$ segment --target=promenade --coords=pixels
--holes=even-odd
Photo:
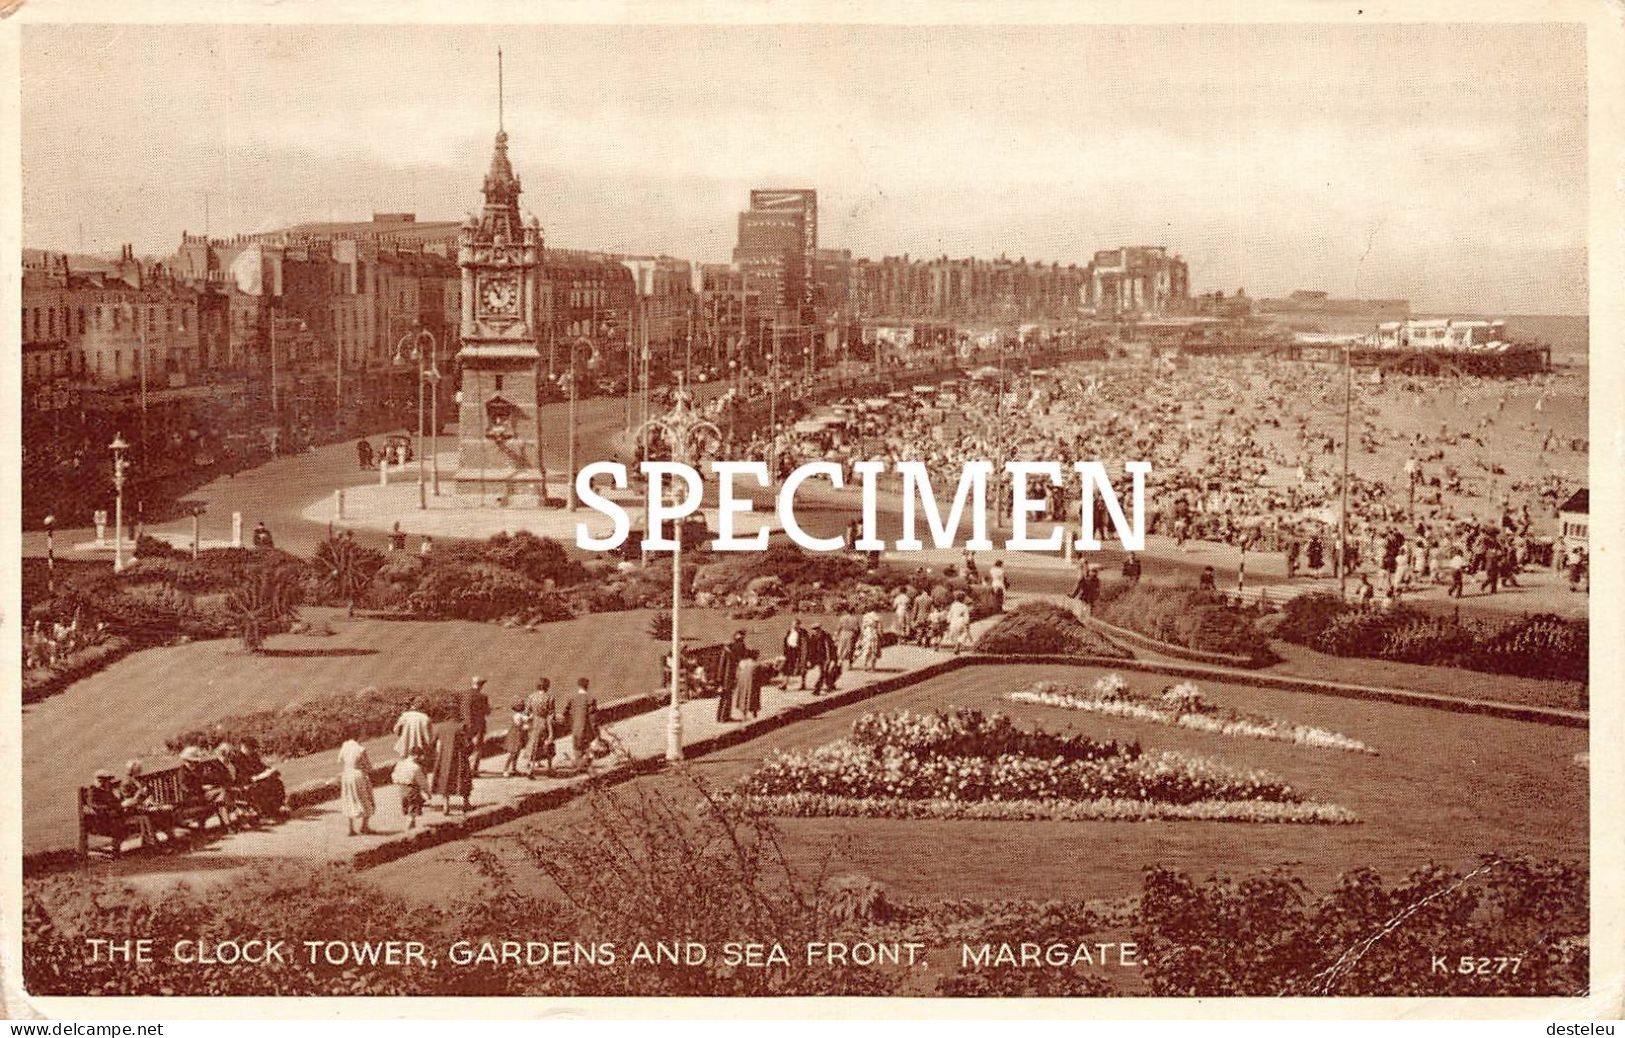
[[[290,819],[260,828],[208,835],[195,849],[174,854],[128,853],[118,861],[97,864],[130,877],[170,883],[180,873],[205,881],[257,862],[281,859],[369,864],[390,859],[561,803],[581,790],[591,776],[639,773],[662,766],[665,758],[669,709],[651,702],[652,708],[600,726],[614,752],[593,762],[590,769],[527,777],[501,777],[506,755],[500,751],[500,727],[489,737],[467,814],[456,799],[451,813],[442,813],[436,797],[412,830],[407,830],[395,787],[375,778],[376,813],[372,820],[373,834],[350,836],[336,792],[295,809]],[[686,702],[680,706],[684,745],[689,746],[778,724],[820,699],[792,682],[786,691],[775,683],[763,688],[761,714],[749,721],[718,722],[714,697]],[[894,681],[951,658],[952,653],[913,646],[887,647],[877,671],[847,670],[824,700],[836,703],[880,682]],[[327,759],[330,781],[337,778],[336,751],[282,763],[285,778],[309,777]],[[376,774],[396,759],[386,735],[367,743]],[[568,735],[558,741],[556,761],[567,767],[575,752]],[[995,618],[973,624],[973,634],[979,635]]]

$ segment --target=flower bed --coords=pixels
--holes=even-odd
[[[1091,687],[1047,680],[1008,694],[1011,701],[1134,719],[1223,735],[1288,742],[1304,746],[1373,754],[1378,751],[1357,739],[1325,729],[1216,707],[1205,700],[1192,682],[1183,682],[1169,687],[1157,694],[1135,692],[1121,676],[1113,672],[1097,680]]]
[[[1180,818],[1247,821],[1348,822],[1356,819],[1344,809],[1308,801],[1281,779],[1261,771],[1232,769],[1216,762],[1171,751],[1143,752],[1137,743],[1120,743],[1018,728],[1005,717],[966,709],[926,715],[905,711],[866,715],[854,722],[851,736],[808,751],[775,752],[742,782],[740,793],[749,808],[771,814],[859,816],[864,817],[1005,819],[1044,818],[1056,820]]]
[[[1088,821],[1137,821],[1170,820],[1344,824],[1357,822],[1356,815],[1341,806],[1312,802],[1200,801],[1187,804],[1160,803],[1134,799],[967,801],[940,798],[924,800],[901,798],[845,797],[814,793],[802,793],[773,796],[750,796],[746,802],[753,809],[765,814],[783,817],[844,817],[909,819]]]

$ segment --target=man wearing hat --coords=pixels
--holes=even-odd
[[[471,678],[470,687],[458,696],[458,719],[467,738],[470,756],[470,776],[477,776],[487,727],[487,722],[491,709],[490,700],[483,690],[486,680],[478,675]]]

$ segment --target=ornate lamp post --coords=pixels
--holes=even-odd
[[[577,427],[578,377],[577,362],[580,349],[585,348],[591,353],[592,344],[586,337],[580,337],[572,344],[569,364],[566,376],[568,380],[568,435],[566,505],[567,511],[575,511],[577,507],[575,484],[577,469]]]
[[[115,488],[115,540],[114,573],[122,572],[124,568],[123,549],[123,527],[122,496],[127,470],[130,464],[124,455],[130,445],[124,441],[121,434],[117,434],[109,447],[113,454],[113,477]]]
[[[420,509],[427,509],[427,477],[425,471],[426,458],[424,449],[425,427],[425,385],[429,387],[432,398],[432,419],[436,444],[438,435],[438,384],[442,377],[437,368],[437,342],[432,332],[420,327],[403,336],[397,345],[393,360],[397,366],[405,362],[407,343],[412,342],[410,357],[418,363],[418,425],[415,450],[418,462],[418,480]],[[429,453],[434,456],[426,460],[432,469],[433,493],[439,495],[438,453],[432,446]],[[426,337],[430,346],[430,353],[426,356],[421,343]]]
[[[668,445],[674,462],[689,464],[691,458],[718,444],[722,437],[719,429],[696,410],[680,373],[671,409],[663,415],[649,419],[640,430],[646,441],[650,434],[657,431],[662,434]],[[682,603],[681,563],[683,522],[679,520],[674,523],[675,547],[672,554],[671,675],[666,757],[668,761],[682,760],[682,723],[680,711],[681,663],[680,611]]]

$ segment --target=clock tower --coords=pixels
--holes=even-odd
[[[541,309],[540,281],[543,259],[543,232],[534,215],[522,221],[517,201],[522,187],[509,162],[506,131],[499,129],[483,190],[485,202],[480,217],[470,216],[458,233],[458,259],[461,269],[459,459],[456,474],[457,493],[498,504],[540,504],[545,498],[545,477],[541,460],[537,389],[540,355],[535,342]]]

